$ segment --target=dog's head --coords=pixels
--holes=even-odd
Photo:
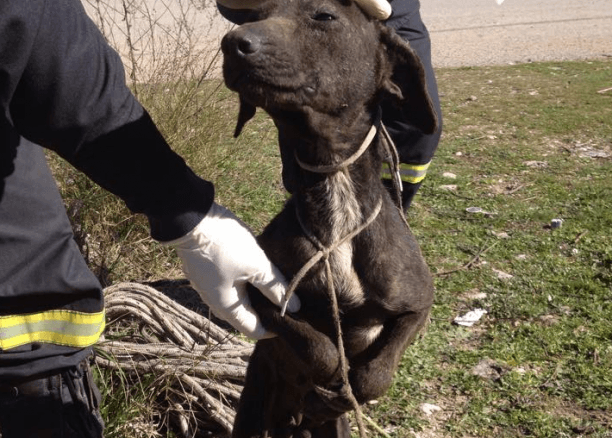
[[[414,126],[426,133],[432,132],[436,125],[436,116],[426,90],[423,69],[418,58],[411,48],[390,29],[368,16],[351,0],[266,0],[249,15],[251,20],[225,35],[222,42],[224,58],[223,70],[226,86],[240,94],[241,109],[235,135],[239,135],[244,124],[254,115],[256,107],[261,107],[275,119],[305,113],[330,117],[355,117],[357,111],[374,111],[382,98],[390,98],[400,103],[408,99],[410,110],[404,115]]]

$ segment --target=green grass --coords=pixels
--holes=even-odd
[[[368,416],[394,437],[507,437],[612,437],[612,177],[612,92],[597,93],[612,86],[612,60],[587,62],[543,63],[496,67],[437,70],[445,123],[444,135],[428,175],[407,217],[435,277],[436,296],[428,331],[406,353],[390,393],[365,409]],[[184,92],[190,99],[169,99],[154,89],[141,97],[173,146],[199,174],[216,182],[218,199],[258,231],[278,212],[285,197],[280,184],[280,162],[274,126],[262,113],[248,124],[239,140],[232,139],[238,99],[214,81],[174,91],[179,96]],[[124,280],[151,280],[181,275],[174,255],[148,238],[145,221],[131,216],[121,205],[53,158],[52,163],[77,227],[88,240],[92,270],[102,273],[107,284]],[[454,317],[479,306],[489,312],[472,328],[453,325]],[[496,373],[496,378],[481,378],[472,371],[485,358]],[[107,421],[116,430],[125,420],[115,418],[116,409],[106,409]],[[425,402],[442,408],[429,416],[420,409]],[[125,395],[106,392],[109,406]],[[472,205],[492,214],[473,214],[465,211]],[[559,229],[548,227],[552,218],[564,219]],[[512,275],[510,279],[499,279],[496,270]],[[443,175],[446,171],[457,175],[454,180]],[[442,187],[454,183],[456,191]]]
[[[381,424],[397,426],[394,436],[409,436],[411,430],[443,436],[513,437],[612,436],[612,262],[612,187],[610,158],[583,157],[588,151],[612,152],[612,95],[596,93],[612,83],[612,62],[581,62],[532,64],[517,66],[442,70],[438,71],[446,131],[427,179],[408,218],[421,243],[425,257],[436,276],[436,300],[427,334],[407,352],[392,391],[369,411]],[[452,324],[453,317],[479,306],[489,313],[471,329]],[[472,374],[474,367],[483,359],[490,359],[500,378],[488,379]],[[427,401],[443,409],[428,417],[418,407]],[[478,206],[492,215],[466,213],[469,206]],[[471,267],[443,275],[464,265],[486,249]],[[548,227],[553,217],[565,220],[559,230]],[[499,280],[494,269],[513,275],[511,279]],[[456,192],[442,189],[441,185],[457,184]],[[456,174],[455,181],[444,177],[444,171]]]

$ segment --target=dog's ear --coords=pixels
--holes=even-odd
[[[238,118],[234,134],[234,138],[237,138],[240,134],[245,124],[252,118],[253,118],[256,112],[256,107],[247,102],[240,95],[240,102]]]
[[[394,30],[381,24],[380,30],[383,49],[383,69],[382,85],[383,92],[387,94],[386,98],[391,98],[396,104],[402,108],[402,112],[407,121],[426,134],[431,134],[436,130],[438,121],[431,99],[427,90],[424,69],[421,62],[416,54],[409,45],[396,34]]]

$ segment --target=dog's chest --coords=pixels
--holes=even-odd
[[[327,199],[329,210],[329,215],[328,219],[331,232],[331,238],[334,243],[339,241],[362,225],[363,219],[352,181],[349,175],[344,172],[337,172],[329,177],[326,182]],[[340,300],[351,305],[361,304],[365,300],[363,288],[353,265],[353,245],[350,240],[340,245],[330,255],[330,264],[335,288]]]

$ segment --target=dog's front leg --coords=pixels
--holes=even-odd
[[[291,352],[301,362],[304,377],[318,385],[325,386],[339,377],[339,354],[335,343],[325,334],[317,330],[307,321],[299,319],[299,315],[286,314],[281,317],[279,309],[263,296],[260,292],[253,288],[249,288],[249,297],[254,308],[261,319],[264,326],[269,330],[278,335],[279,341],[283,343],[286,349]]]
[[[426,323],[429,313],[429,309],[418,312],[412,312],[401,315],[387,321],[382,332],[375,342],[363,352],[351,359],[349,377],[353,393],[360,404],[377,398],[383,395],[391,385],[393,377],[402,355],[406,348],[414,339],[420,330]]]

